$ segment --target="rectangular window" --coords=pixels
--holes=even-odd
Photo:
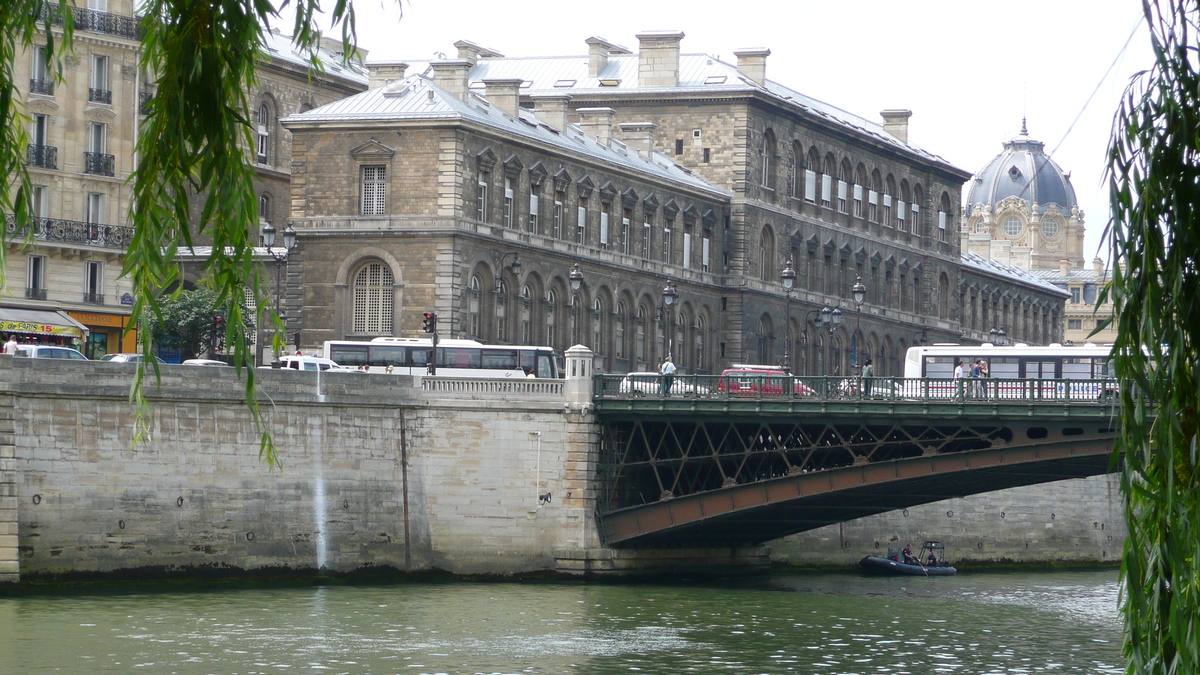
[[[847,202],[848,184],[844,181],[838,180],[838,211],[841,213],[848,213],[847,206]]]
[[[561,192],[556,192],[552,216],[552,236],[556,239],[562,239],[563,205],[564,194]]]
[[[529,214],[528,231],[531,233],[540,233],[539,228],[539,199],[536,193],[536,187],[531,186],[529,200]]]
[[[853,216],[857,218],[863,218],[863,187],[860,185],[854,185],[853,190]]]
[[[511,179],[505,176],[504,183],[504,207],[502,217],[502,225],[507,228],[512,227],[514,194]]]
[[[101,193],[87,193],[85,209],[86,211],[86,222],[89,224],[103,224],[105,219],[104,206],[104,195]]]
[[[651,234],[653,222],[653,214],[649,213],[645,213],[643,227],[641,257],[647,261],[650,257]]]
[[[920,230],[919,219],[920,215],[919,206],[916,202],[910,205],[911,213],[911,217],[909,221],[911,234],[920,234]]]
[[[883,202],[882,221],[885,226],[894,227],[892,220],[892,196],[885,194],[883,197]]]
[[[702,163],[709,163],[711,154],[710,152],[710,148],[703,148],[703,154]]]
[[[577,220],[576,243],[581,245],[586,243],[587,208],[587,200],[580,197],[577,208]]]
[[[878,222],[878,193],[874,191],[868,191],[868,220],[872,222]]]
[[[488,189],[487,174],[481,174],[477,183],[477,220],[480,222],[487,222],[487,205]]]
[[[46,260],[45,256],[36,255],[32,255],[27,257],[27,289],[36,291],[39,290],[45,290],[45,274]],[[38,299],[45,299],[43,297]]]
[[[1074,330],[1078,330],[1082,329],[1082,319],[1068,319],[1068,329]]]
[[[85,264],[85,285],[84,289],[85,297],[85,302],[96,304],[103,304],[103,263],[98,261],[87,261]]]
[[[106,154],[106,124],[93,122],[89,124],[88,143],[88,152],[102,154]]]
[[[833,177],[827,174],[823,174],[821,182],[821,205],[825,207],[829,207],[831,202],[832,197]]]
[[[691,265],[691,249],[692,237],[691,233],[685,231],[683,238],[683,248],[682,267],[685,269],[689,269]]]
[[[1105,319],[1096,319],[1095,322],[1095,327],[1098,328],[1103,328],[1105,321]]]
[[[682,155],[683,153],[684,144],[683,139],[675,139],[675,155]]]
[[[32,209],[31,216],[39,218],[43,218],[47,217],[46,207],[47,208],[46,186],[33,186],[31,195]]]
[[[47,115],[41,114],[33,114],[30,133],[32,143],[37,146],[43,146],[48,145],[48,137],[49,119]]]
[[[710,254],[710,238],[705,236],[702,240],[702,271],[706,272],[710,272],[710,263],[711,259]]]
[[[36,47],[32,50],[33,54],[33,62],[31,67],[30,82],[30,92],[51,95],[54,93],[53,82],[49,74],[48,61],[45,47]]]
[[[902,231],[905,227],[906,221],[906,202],[898,200],[896,214],[897,212],[897,218],[898,226]]]
[[[361,166],[361,215],[384,215],[386,211],[386,166],[379,165]]]
[[[667,219],[664,224],[663,237],[662,262],[670,264],[672,260],[671,256],[673,220]]]
[[[603,249],[607,249],[609,244],[609,215],[608,211],[602,209],[600,215],[600,247]]]
[[[630,220],[628,210],[622,219],[621,234],[620,232],[622,252],[627,255],[632,255],[632,240],[630,232]]]
[[[1071,301],[1072,304],[1080,304],[1081,300],[1081,287],[1070,287]]]
[[[809,170],[805,170],[804,174],[805,188],[805,200],[810,203],[815,203],[816,197],[816,175],[814,171]]]
[[[109,68],[107,56],[93,55],[91,61],[90,85],[93,90],[100,91],[109,91],[108,78],[108,72]]]
[[[938,213],[939,241],[947,241],[947,214],[943,211],[939,211]]]

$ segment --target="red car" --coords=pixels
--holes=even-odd
[[[718,382],[717,390],[721,393],[726,393],[733,396],[787,396],[786,387],[790,382],[793,395],[812,395],[816,392],[800,381],[786,374],[782,368],[769,366],[738,366],[724,370]]]

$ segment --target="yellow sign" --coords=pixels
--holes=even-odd
[[[81,323],[91,326],[103,326],[120,328],[124,326],[129,317],[122,315],[111,315],[87,313],[68,311],[67,313]]]
[[[64,326],[31,322],[0,321],[0,332],[11,332],[37,334],[70,336],[78,338],[83,338],[83,332],[76,328],[71,326]]]

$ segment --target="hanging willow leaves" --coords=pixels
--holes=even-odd
[[[1113,300],[1118,327],[1113,359],[1122,385],[1118,452],[1123,452],[1122,483],[1129,534],[1123,554],[1121,606],[1125,621],[1124,649],[1130,673],[1162,675],[1200,673],[1200,638],[1197,634],[1200,605],[1200,459],[1198,452],[1198,383],[1196,375],[1197,339],[1200,334],[1200,279],[1197,274],[1197,256],[1200,252],[1200,75],[1197,71],[1198,4],[1193,0],[1143,1],[1143,10],[1150,29],[1155,65],[1133,79],[1116,114],[1108,161],[1112,205],[1111,239],[1115,261],[1113,281],[1098,301]]]
[[[247,93],[256,87],[256,68],[266,53],[265,38],[272,25],[281,23],[284,8],[294,12],[293,43],[308,56],[313,73],[323,71],[317,52],[321,36],[314,20],[318,15],[340,30],[345,54],[354,55],[355,17],[349,0],[325,0],[326,12],[321,0],[149,0],[139,4],[142,49],[141,66],[157,85],[137,141],[137,167],[131,179],[134,204],[129,217],[135,232],[121,273],[132,281],[135,319],[161,318],[161,303],[182,290],[180,265],[175,254],[201,237],[211,239],[213,254],[203,265],[204,285],[215,292],[214,315],[226,317],[225,343],[233,352],[239,374],[245,377],[246,404],[260,431],[260,455],[273,467],[280,461],[257,404],[256,384],[246,327],[244,302],[247,288],[257,300],[255,316],[271,310],[276,350],[282,347],[283,325],[267,302],[249,237],[259,223],[250,162],[251,125],[247,112]],[[14,76],[14,63],[36,45],[39,34],[48,37],[47,62],[57,66],[59,53],[71,47],[73,0],[52,4],[43,0],[5,0],[0,3],[0,111],[5,125],[0,140],[0,211],[13,218],[16,232],[30,232],[31,190],[24,155],[28,140],[25,116]],[[138,410],[135,438],[147,438],[149,417],[144,362],[138,368],[130,395]],[[142,350],[151,352],[151,331],[139,331]],[[0,257],[6,250],[6,232],[0,228]],[[149,361],[156,383],[161,376],[156,360]],[[56,23],[62,32],[57,46],[50,26]]]

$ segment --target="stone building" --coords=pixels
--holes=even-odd
[[[1099,291],[1112,277],[1098,257],[1086,268],[1084,246],[1085,226],[1084,213],[1079,207],[1070,178],[1044,151],[1044,143],[1030,137],[1024,119],[1019,136],[1003,144],[1003,150],[972,178],[960,230],[962,249],[978,256],[1020,269],[1065,291],[1068,297],[1062,311],[1062,326],[1048,340],[1043,333],[1042,342],[1065,340],[1079,344],[1086,342],[1111,343],[1115,337],[1115,326],[1093,335],[1093,330],[1113,313],[1112,303],[1096,306]],[[964,321],[964,327],[986,331],[990,328],[986,307],[972,310],[972,321]],[[965,295],[975,295],[977,303],[993,304],[984,285],[962,290]],[[1002,316],[999,323],[1017,322],[1020,317]],[[1052,314],[1051,321],[1055,324],[1060,319]]]
[[[121,337],[133,303],[131,283],[118,278],[133,231],[127,224],[133,196],[127,181],[135,166],[135,145],[147,103],[153,95],[153,81],[138,66],[141,55],[140,33],[133,0],[90,0],[86,9],[74,8],[74,53],[62,55],[63,81],[54,81],[54,65],[44,56],[45,32],[40,28],[34,48],[17,57],[14,75],[30,118],[26,163],[33,183],[33,224],[21,228],[8,216],[9,256],[3,274],[7,291],[0,301],[0,333],[17,333],[23,341],[66,341],[79,347],[88,357],[137,349],[135,332]],[[282,229],[287,219],[291,142],[278,123],[278,119],[367,89],[366,69],[342,62],[340,41],[327,40],[318,54],[327,69],[322,76],[312,73],[305,56],[295,51],[288,36],[268,34],[268,55],[257,71],[258,89],[249,93],[254,128],[256,187],[261,219]],[[274,265],[274,259],[263,250],[259,258]],[[20,247],[31,233],[31,245],[22,251]]]

